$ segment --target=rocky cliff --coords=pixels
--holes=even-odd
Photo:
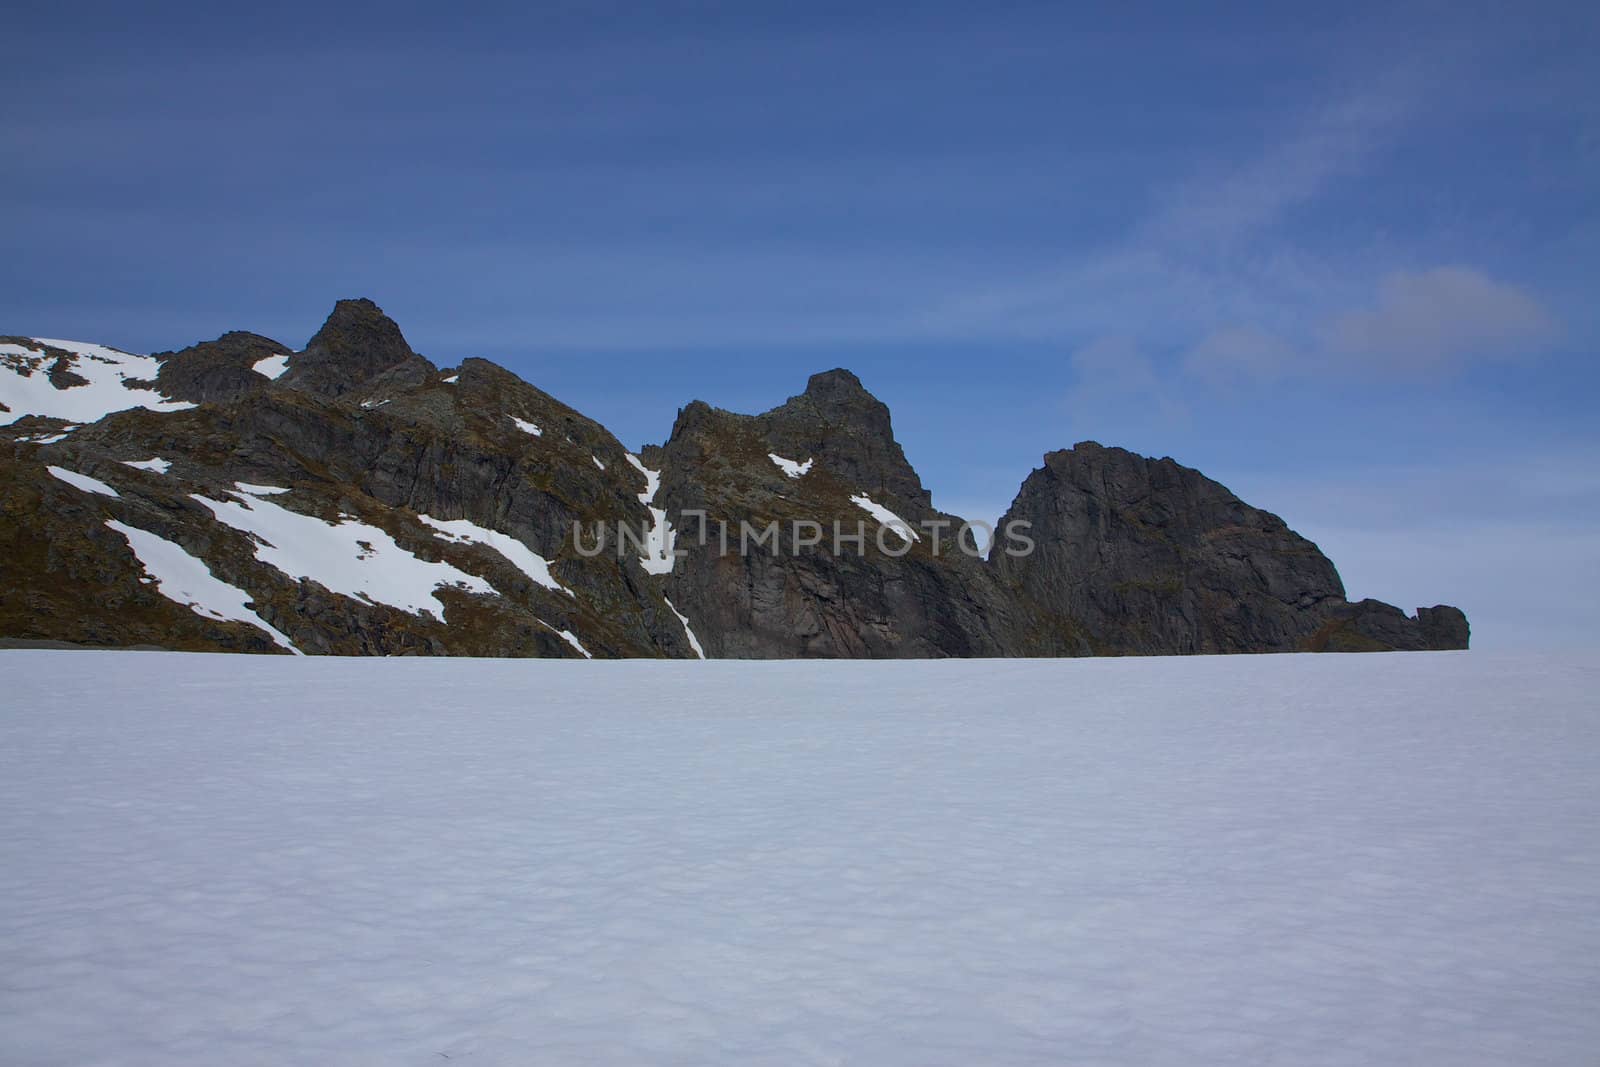
[[[847,370],[813,375],[805,392],[761,416],[737,415],[696,402],[683,409],[659,457],[664,469],[662,499],[671,514],[704,512],[704,538],[697,522],[678,543],[685,555],[667,581],[673,600],[694,622],[710,654],[733,657],[905,657],[1006,655],[1010,607],[982,560],[959,550],[953,541],[961,519],[939,513],[894,438],[888,410]],[[777,550],[753,545],[746,528],[758,534],[778,524]],[[939,550],[925,523],[947,523]]]
[[[960,518],[939,512],[895,439],[889,410],[845,369],[814,375],[803,392],[760,416],[729,413],[695,401],[681,410],[668,442],[631,454],[608,430],[494,364],[477,358],[443,370],[412,350],[399,327],[369,300],[342,301],[302,350],[247,332],[148,357],[91,344],[0,337],[0,640],[291,653],[639,657],[931,657],[1465,648],[1466,617],[1444,605],[1409,615],[1373,600],[1349,604],[1334,566],[1307,540],[1192,469],[1089,443],[1050,455],[1025,481],[1004,523],[1025,524],[1033,551],[980,554]]]
[[[1277,516],[1244,503],[1222,485],[1170,459],[1153,459],[1090,442],[1046,455],[1044,466],[1029,476],[1001,524],[1029,521],[1037,548],[1025,557],[996,553],[992,565],[1004,584],[1030,609],[1038,623],[1022,636],[1030,653],[1048,655],[1125,654],[1196,654],[1267,651],[1465,648],[1466,619],[1457,609],[1441,606],[1412,617],[1373,600],[1350,605],[1336,568],[1313,543],[1294,532]]]

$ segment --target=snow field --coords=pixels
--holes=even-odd
[[[249,594],[215,577],[203,561],[189,554],[179,545],[150,532],[129,526],[115,520],[107,520],[106,526],[123,535],[148,576],[157,583],[157,590],[170,599],[196,612],[219,620],[244,622],[265,631],[278,645],[296,654],[301,654],[287,637],[269,624],[247,606],[253,601]]]
[[[479,526],[467,520],[440,520],[421,513],[419,520],[436,531],[435,536],[451,542],[468,544],[473,543],[485,545],[497,551],[539,586],[574,597],[574,593],[554,578],[549,569],[549,561],[511,535]]]
[[[79,342],[39,338],[34,342],[70,352],[78,356],[69,369],[87,383],[57,390],[47,375],[53,360],[46,358],[42,366],[26,376],[0,359],[0,402],[9,410],[0,410],[0,424],[8,424],[28,414],[53,417],[82,424],[96,421],[112,412],[141,406],[156,411],[175,411],[195,407],[193,403],[169,400],[153,390],[132,388],[126,383],[131,380],[154,381],[161,366],[155,358],[127,353],[103,346]],[[0,344],[0,356],[49,357],[42,349],[14,343]]]
[[[128,653],[0,651],[0,1048],[7,1065],[164,1064],[1059,1064],[1526,1065],[1591,1063],[1600,1044],[1600,709],[1600,673],[1591,661],[1466,653],[1017,662],[819,663],[347,660]]]
[[[347,517],[335,524],[282,507],[264,497],[287,491],[275,487],[234,484],[249,501],[216,500],[193,493],[194,498],[210,510],[218,521],[256,537],[255,557],[297,579],[310,578],[333,592],[386,604],[414,613],[430,612],[443,617],[443,607],[433,594],[442,586],[456,586],[474,594],[495,592],[483,578],[463,572],[445,562],[425,561],[402,548],[383,530]]]

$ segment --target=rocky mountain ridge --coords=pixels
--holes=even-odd
[[[940,513],[894,437],[889,410],[845,369],[814,375],[804,391],[762,415],[737,415],[696,401],[681,409],[668,442],[631,453],[605,428],[493,363],[476,358],[443,370],[411,349],[399,327],[369,300],[343,300],[302,350],[240,331],[181,350],[140,357],[101,346],[16,337],[0,341],[0,640],[309,654],[648,657],[859,657],[1036,656],[1466,648],[1466,616],[1444,605],[1409,615],[1376,601],[1348,602],[1333,563],[1279,520],[1189,468],[1088,442],[1051,455],[1026,480],[1002,525],[1024,524],[1032,552],[978,554],[959,517]]]

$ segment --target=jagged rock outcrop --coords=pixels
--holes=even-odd
[[[212,341],[200,343],[180,351],[155,355],[161,364],[156,380],[157,387],[166,396],[178,400],[215,403],[235,400],[266,389],[271,380],[255,369],[257,363],[275,357],[287,357],[292,349],[269,338],[248,332],[232,331]]]
[[[106,526],[108,498],[86,494],[51,476],[44,464],[19,459],[0,450],[0,605],[0,637],[64,641],[91,647],[157,646],[174,650],[203,651],[271,652],[276,649],[268,636],[256,627],[211,619],[157,592],[121,536]]]
[[[261,628],[209,618],[163,596],[113,522],[158,536],[249,597],[255,614],[307,653],[577,656],[687,656],[693,654],[685,630],[634,556],[583,558],[572,549],[570,531],[577,520],[647,525],[651,518],[638,499],[645,480],[626,460],[626,450],[606,430],[493,364],[475,359],[446,374],[413,352],[375,305],[343,301],[313,341],[312,372],[304,371],[306,352],[294,353],[277,379],[252,369],[257,381],[220,379],[287,350],[263,338],[236,334],[173,355],[172,395],[218,397],[181,411],[119,410],[78,429],[60,420],[18,420],[0,458],[0,537],[33,546],[32,553],[12,551],[0,591],[0,637],[276,652]],[[275,536],[228,527],[208,502],[312,522],[293,536],[316,543],[327,528],[368,531],[361,554],[322,559],[312,542],[292,573],[260,558]],[[386,602],[377,584],[370,592],[334,591],[369,570],[380,580],[387,565],[415,569],[441,563],[484,584],[475,590],[444,583],[420,609]],[[512,561],[520,546],[549,570],[545,585]],[[68,485],[49,468],[98,480],[108,493]],[[447,533],[465,521],[468,534]]]
[[[664,469],[661,498],[670,514],[704,511],[710,529],[702,544],[698,523],[680,532],[679,547],[686,553],[666,583],[670,599],[692,619],[710,655],[747,658],[993,656],[1007,654],[998,629],[1010,621],[1009,609],[980,559],[957,549],[954,539],[962,520],[938,512],[894,437],[888,410],[848,371],[836,370],[812,376],[805,392],[761,416],[744,416],[694,403],[683,409],[659,457]],[[910,540],[886,528],[860,500],[900,517],[915,534]],[[815,523],[822,542],[796,546],[795,523]],[[776,523],[776,543],[753,545],[745,530],[765,531]],[[946,522],[939,550],[922,522]]]
[[[1436,605],[1430,608],[1420,606],[1417,610],[1418,624],[1427,649],[1434,650],[1450,650],[1467,649],[1470,641],[1470,627],[1465,613],[1459,608],[1448,605]]]
[[[603,427],[495,364],[474,358],[445,371],[412,350],[397,325],[369,300],[342,300],[302,351],[240,331],[153,358],[92,345],[0,337],[0,640],[262,652],[516,656],[930,657],[1465,648],[1470,635],[1464,614],[1442,605],[1411,616],[1378,601],[1347,602],[1336,569],[1311,543],[1194,470],[1089,443],[1052,455],[1025,482],[1004,522],[1031,522],[1032,554],[979,556],[959,517],[940,512],[895,438],[889,409],[845,369],[814,375],[803,392],[762,415],[738,415],[695,401],[681,410],[668,442],[631,454]],[[574,536],[574,528],[607,533],[603,550]]]
[[[777,455],[804,455],[843,481],[909,510],[932,510],[932,499],[895,438],[889,408],[864,388],[856,374],[842,368],[811,375],[804,392],[788,400],[785,404],[753,419],[755,428]]]
[[[337,397],[359,389],[381,374],[409,365],[411,369],[405,380],[419,385],[430,368],[419,363],[419,358],[406,341],[398,325],[368,298],[340,300],[320,330],[311,338],[304,351],[294,355],[282,380],[283,385],[330,397]]]
[[[1034,625],[1022,637],[1029,653],[1046,655],[1222,653],[1256,651],[1407,649],[1466,646],[1465,632],[1451,645],[1455,609],[1435,609],[1424,623],[1376,600],[1349,604],[1336,568],[1313,543],[1294,532],[1277,516],[1244,503],[1224,486],[1168,458],[1152,459],[1090,441],[1046,456],[1044,466],[1029,476],[1001,524],[1027,520],[1037,548],[1028,556],[994,555],[993,570],[1033,613]]]

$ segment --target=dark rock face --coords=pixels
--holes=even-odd
[[[843,368],[812,375],[804,392],[757,419],[757,428],[775,454],[811,458],[843,480],[858,485],[864,492],[879,494],[910,509],[931,509],[931,498],[894,437],[889,408],[866,390],[854,374]]]
[[[1303,641],[1301,647],[1318,652],[1414,651],[1426,650],[1430,647],[1417,619],[1408,618],[1399,608],[1376,600],[1367,600],[1346,604],[1333,603],[1326,607],[1323,624]]]
[[[356,390],[378,375],[417,358],[396,324],[372,300],[364,299],[340,300],[322,327],[312,338],[304,351],[294,356],[282,381],[284,385],[330,397],[337,397]]]
[[[960,519],[939,514],[893,435],[888,409],[845,370],[814,375],[805,393],[760,416],[737,415],[696,402],[682,411],[658,460],[664,468],[661,499],[671,515],[703,510],[710,529],[703,544],[697,523],[679,532],[679,547],[686,553],[667,582],[668,597],[692,619],[709,655],[736,658],[997,656],[1007,653],[999,629],[1009,621],[1009,608],[982,562],[957,550],[952,542]],[[936,554],[929,534],[910,544],[889,530],[879,543],[880,523],[852,499],[864,496],[915,527],[926,519],[951,523]],[[777,547],[740,547],[746,525],[758,535],[774,522],[778,525]],[[793,523],[817,522],[823,543],[796,546]],[[811,465],[802,475],[790,478],[771,456]],[[842,532],[840,552],[833,543],[836,522]],[[842,540],[860,533],[862,545]],[[723,552],[722,525],[731,544]]]
[[[1417,608],[1417,620],[1428,650],[1455,650],[1468,648],[1470,640],[1470,628],[1466,615],[1458,608],[1446,605],[1437,605],[1431,608]]]
[[[283,652],[264,630],[244,622],[221,622],[164,596],[109,520],[167,539],[248,596],[252,611],[308,654],[688,657],[697,638],[708,655],[739,658],[1011,656],[1466,648],[1467,618],[1451,606],[1420,609],[1415,619],[1380,601],[1347,602],[1337,571],[1312,543],[1192,469],[1089,443],[1051,455],[1025,482],[1005,520],[1031,522],[1032,555],[979,558],[956,543],[961,519],[938,511],[895,438],[888,408],[844,369],[813,375],[805,391],[762,415],[743,416],[695,402],[682,409],[668,441],[631,456],[605,428],[492,363],[472,358],[446,372],[416,353],[371,300],[342,301],[302,353],[245,332],[160,355],[157,380],[137,385],[199,406],[180,411],[120,410],[82,428],[23,412],[0,429],[0,639],[75,645]],[[235,483],[282,487],[270,504],[328,524],[366,523],[420,562],[443,562],[493,588],[439,587],[433,610],[406,610],[338,592],[262,560],[259,541],[218,520],[202,500],[250,502]],[[678,559],[645,565],[639,549],[580,552],[573,526],[651,529],[656,508],[676,528]],[[72,353],[35,347],[5,366],[73,388]],[[435,523],[465,521],[505,539],[506,548],[441,535]],[[107,483],[117,496],[88,493],[49,474],[52,463]],[[515,544],[542,557],[561,590],[537,580],[512,559]],[[261,359],[287,356],[288,370],[275,381],[254,369]],[[814,544],[796,536],[795,523],[816,523]],[[906,538],[884,523],[899,520],[916,532]]]
[[[262,631],[245,624],[215,621],[170,600],[142,580],[142,571],[121,536],[105,526],[106,520],[122,513],[111,498],[80,493],[48,474],[43,464],[18,459],[8,450],[0,448],[0,554],[6,561],[0,588],[0,635],[14,639],[63,641],[90,647],[153,645],[175,650],[269,652],[278,650]]]
[[[1290,529],[1278,516],[1247,505],[1220,484],[1169,459],[1153,459],[1090,442],[1045,456],[1045,466],[1030,475],[1002,523],[1030,521],[1037,551],[1022,559],[997,552],[992,565],[1004,584],[1016,590],[1039,622],[1025,638],[1031,651],[1049,655],[1094,654],[1183,654],[1261,651],[1415,649],[1432,647],[1425,629],[1450,642],[1449,622],[1425,624],[1375,600],[1348,605],[1336,568],[1313,544]]]
[[[70,357],[59,357],[51,364],[47,374],[48,379],[54,388],[63,390],[88,384],[88,380],[71,368],[73,361]]]
[[[254,363],[273,356],[288,356],[290,348],[268,338],[248,332],[234,331],[225,334],[214,341],[204,342],[173,353],[157,354],[162,364],[157,380],[157,389],[169,398],[199,403],[237,400],[268,388],[270,379],[254,370]]]

